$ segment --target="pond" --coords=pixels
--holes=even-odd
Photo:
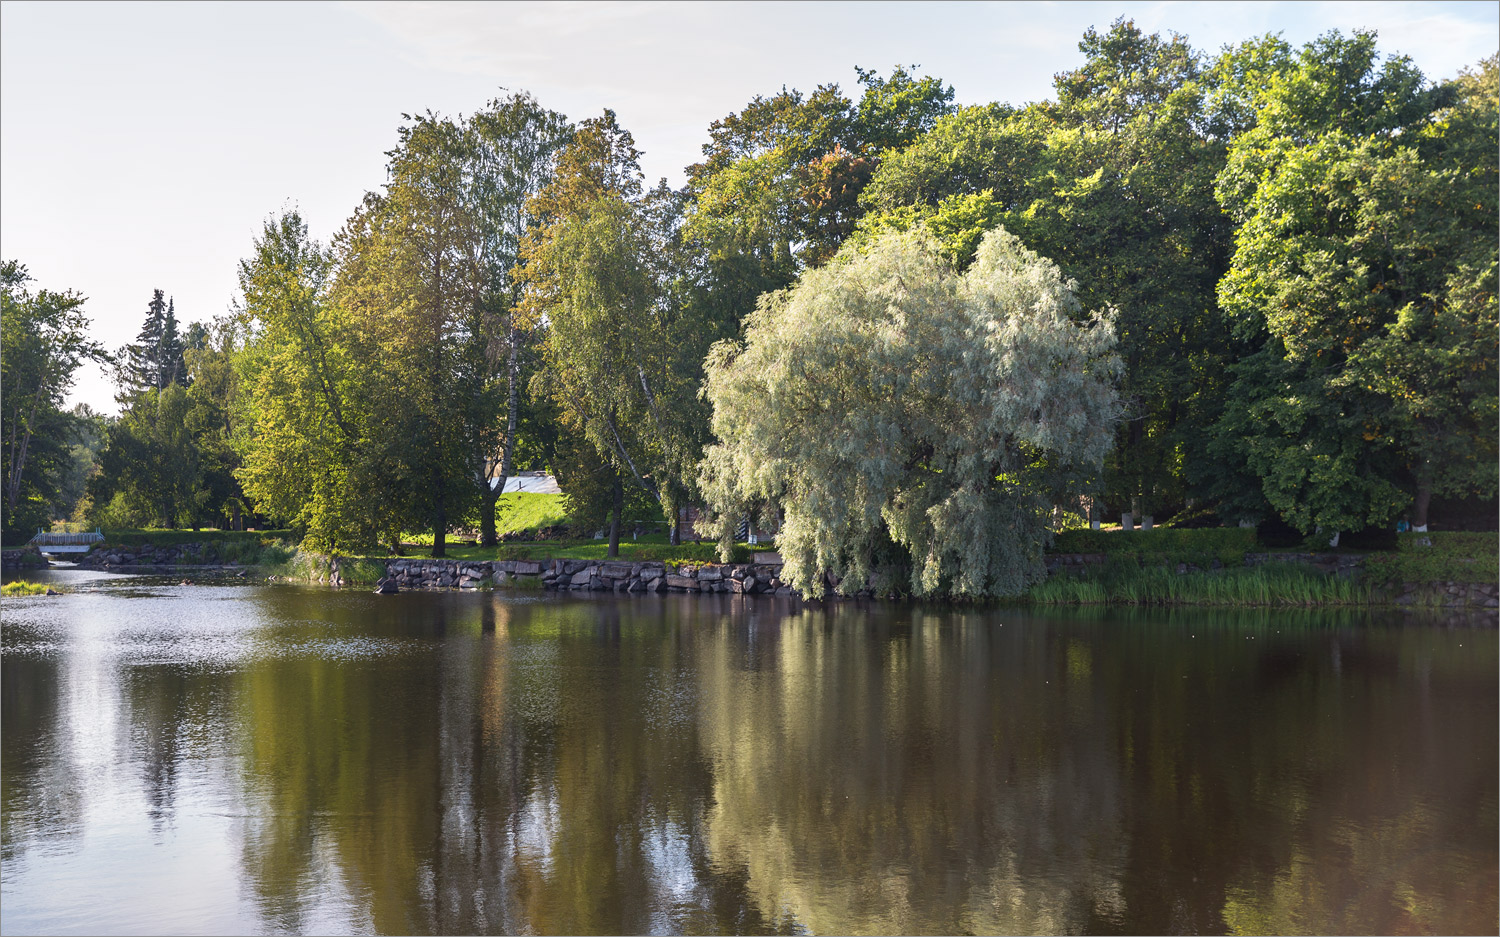
[[[1495,932],[1497,916],[1497,635],[1492,618],[1437,620],[1383,613],[973,609],[848,603],[824,608],[742,596],[515,596],[496,592],[389,595],[227,579],[211,583],[69,571],[49,573],[70,595],[4,599],[0,689],[0,780],[3,784],[0,926],[6,933],[568,933]]]

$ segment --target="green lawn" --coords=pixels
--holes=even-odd
[[[567,502],[565,494],[552,494],[516,492],[501,495],[497,507],[497,533],[502,535],[524,531],[534,531],[550,526],[565,523],[567,515]]]

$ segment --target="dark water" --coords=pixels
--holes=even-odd
[[[390,597],[289,586],[192,585],[73,572],[71,596],[4,600],[0,771],[3,781],[0,929],[7,933],[975,932],[1495,933],[1497,926],[1497,631],[1377,616],[1276,613],[1033,614],[842,606],[828,612],[730,596],[542,599],[473,594],[410,594]]]

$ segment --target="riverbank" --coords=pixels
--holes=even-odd
[[[191,532],[164,531],[160,532],[139,532],[132,535],[107,535],[106,540],[76,560],[79,567],[98,569],[144,567],[269,567],[283,564],[296,554],[296,549],[281,532],[266,534],[251,532],[198,532],[198,539],[185,539]]]
[[[1447,580],[1378,582],[1360,578],[1363,564],[1346,557],[1335,560],[1336,572],[1320,571],[1331,562],[1323,556],[1290,554],[1290,561],[1268,561],[1253,555],[1253,565],[1213,570],[1146,567],[1117,562],[1097,566],[1064,564],[1045,581],[1007,602],[1032,605],[1115,605],[1247,607],[1371,607],[1500,608],[1500,587],[1496,583]],[[506,560],[329,558],[303,552],[275,574],[278,578],[339,586],[382,586],[390,591],[513,589],[527,591],[650,593],[711,593],[800,595],[780,578],[781,564],[777,561],[739,564],[632,562],[617,560]],[[829,581],[828,600],[898,598],[866,589],[840,594]]]
[[[1060,606],[1099,605],[1257,607],[1339,607],[1392,606],[1500,608],[1500,587],[1497,583],[1496,534],[1446,533],[1400,535],[1396,551],[1258,550],[1253,530],[1223,529],[1117,533],[1074,530],[1058,536],[1057,545],[1083,550],[1047,554],[1048,579],[1007,603]],[[375,586],[383,581],[388,589],[513,589],[543,591],[674,592],[795,595],[780,578],[780,557],[739,544],[731,563],[718,563],[715,544],[621,543],[619,558],[602,557],[606,545],[598,541],[515,543],[486,548],[459,545],[450,557],[327,557],[294,549],[285,533],[215,532],[201,540],[189,540],[187,531],[149,532],[112,537],[78,561],[80,568],[125,570],[176,568],[253,569],[272,578],[347,586]],[[898,598],[863,588],[841,596],[830,577],[829,598]],[[21,551],[23,558],[41,559],[34,551]]]

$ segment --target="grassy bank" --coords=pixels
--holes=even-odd
[[[1130,558],[1142,566],[1188,564],[1210,568],[1216,561],[1226,567],[1242,565],[1245,553],[1257,551],[1256,531],[1252,528],[1226,528],[1182,529],[1157,528],[1150,531],[1069,530],[1057,535],[1050,553],[1102,554],[1112,558]]]
[[[1398,551],[1367,554],[1364,561],[1366,580],[1378,584],[1392,584],[1406,582],[1436,582],[1479,583],[1500,581],[1500,564],[1497,560],[1497,550],[1500,546],[1500,536],[1495,533],[1439,532],[1435,533],[1403,533],[1398,535]]]
[[[1134,563],[1116,561],[1078,575],[1057,574],[1027,592],[1025,602],[1048,605],[1149,605],[1283,607],[1348,606],[1369,604],[1377,598],[1369,584],[1324,574],[1298,564],[1280,563],[1181,573],[1164,566],[1141,566]]]
[[[1270,563],[1253,567],[1242,566],[1244,554],[1256,549],[1253,531],[1237,529],[1132,532],[1071,531],[1058,537],[1059,552],[1104,554],[1105,562],[1076,574],[1058,574],[1030,589],[1024,600],[1039,605],[1186,605],[1304,607],[1330,607],[1389,603],[1403,583],[1496,583],[1500,534],[1447,532],[1399,535],[1397,551],[1323,550],[1316,552],[1358,554],[1362,567],[1357,580],[1331,575],[1298,563]],[[1202,568],[1181,574],[1175,571],[1180,562]],[[1215,559],[1225,568],[1210,569]]]

